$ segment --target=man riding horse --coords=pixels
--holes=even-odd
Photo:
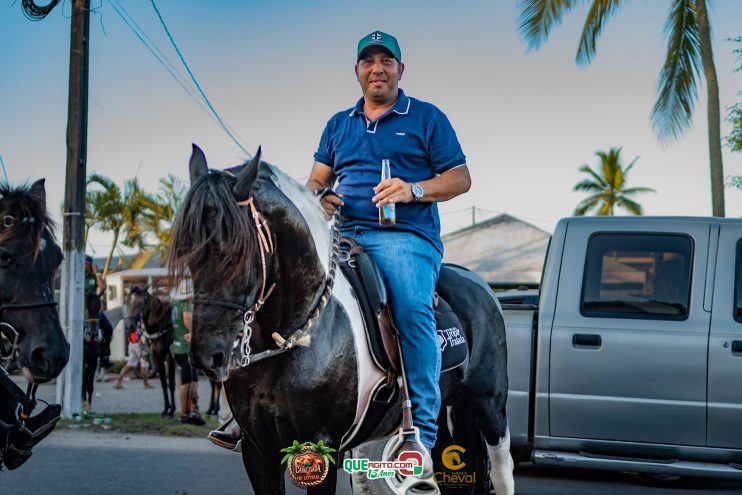
[[[321,202],[329,218],[342,206],[343,224],[341,235],[355,239],[378,265],[387,286],[396,324],[399,329],[402,353],[409,384],[413,422],[420,432],[421,446],[409,435],[400,450],[416,450],[424,455],[426,475],[433,472],[429,449],[435,444],[437,429],[436,422],[441,402],[438,382],[441,364],[434,317],[433,296],[440,269],[443,247],[440,237],[440,224],[436,203],[451,199],[468,190],[471,183],[466,161],[453,129],[443,112],[431,104],[407,96],[398,86],[405,68],[399,46],[395,37],[376,30],[359,41],[355,73],[364,95],[354,107],[335,114],[328,123],[322,135],[311,174],[306,187],[322,196]],[[234,447],[241,436],[239,426],[225,432],[211,432],[210,437],[218,437],[221,446]],[[396,204],[396,224],[379,225],[379,208]],[[392,178],[379,181],[382,160],[390,160]]]

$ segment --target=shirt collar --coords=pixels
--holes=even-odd
[[[394,105],[390,110],[400,115],[404,115],[408,114],[410,107],[411,100],[405,95],[403,90],[400,87],[398,95],[398,98]],[[356,104],[348,116],[351,117],[357,114],[363,115],[363,107],[365,99],[361,97]],[[385,115],[389,113],[389,111],[384,114]]]

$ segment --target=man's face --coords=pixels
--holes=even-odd
[[[395,102],[398,92],[398,84],[404,70],[404,64],[400,63],[385,49],[380,47],[376,48],[371,47],[363,52],[363,56],[356,65],[355,71],[366,99],[381,104]]]

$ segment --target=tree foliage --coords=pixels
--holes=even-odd
[[[88,179],[88,188],[86,192],[85,239],[87,243],[89,231],[93,229],[113,234],[113,238],[103,271],[103,277],[108,273],[115,250],[123,246],[156,253],[163,255],[169,246],[171,230],[175,215],[186,194],[186,186],[171,174],[160,180],[160,187],[154,195],[145,191],[137,179],[126,180],[122,189],[111,178],[93,173]]]
[[[730,134],[726,139],[727,146],[733,151],[738,152],[742,152],[742,102],[740,102],[729,108],[728,119],[727,117],[728,122],[732,124],[732,130]],[[742,47],[732,51],[742,59]],[[742,45],[742,36],[734,39],[735,42]],[[742,71],[742,64],[735,71]],[[742,97],[742,90],[737,94]]]
[[[714,215],[724,216],[724,195],[718,86],[710,39],[710,28],[706,5],[708,0],[668,0],[670,6],[664,29],[667,42],[667,52],[659,75],[657,87],[657,98],[650,115],[654,131],[660,141],[676,139],[691,126],[693,114],[698,97],[699,77],[704,75],[708,92],[709,150],[710,155],[712,206]],[[575,0],[519,0],[519,30],[530,49],[538,49],[548,38],[553,28],[560,23],[564,15],[583,2]],[[625,0],[592,0],[578,44],[576,59],[578,65],[588,65],[595,55],[597,41],[608,20],[623,4]]]
[[[574,211],[574,215],[581,216],[588,214],[593,209],[598,216],[614,215],[615,206],[621,207],[633,215],[643,215],[643,209],[641,205],[630,197],[636,194],[657,191],[647,187],[626,187],[627,175],[639,158],[637,157],[624,168],[621,162],[621,148],[612,148],[607,152],[599,151],[594,154],[600,158],[600,163],[596,170],[591,169],[588,165],[582,165],[579,170],[590,177],[578,183],[573,190],[593,193],[580,202]]]

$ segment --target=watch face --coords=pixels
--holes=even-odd
[[[423,189],[420,185],[416,184],[412,186],[412,190],[413,196],[417,199],[421,198],[422,197],[424,193]]]

